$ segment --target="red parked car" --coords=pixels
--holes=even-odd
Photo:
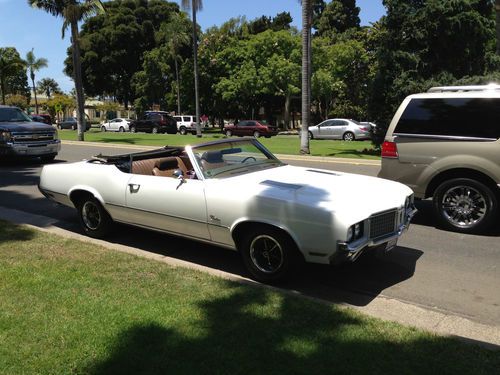
[[[50,115],[46,114],[33,114],[30,116],[33,121],[45,123],[49,125],[52,125],[52,119]]]
[[[267,138],[278,134],[278,127],[268,125],[255,120],[243,120],[235,124],[231,124],[226,126],[224,130],[225,135],[229,137],[233,135],[242,136],[252,136],[252,135],[256,138],[263,136]]]

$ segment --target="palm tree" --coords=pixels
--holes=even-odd
[[[104,12],[104,7],[100,0],[27,0],[32,7],[44,10],[54,16],[63,18],[62,36],[64,39],[65,30],[70,26],[71,34],[73,69],[73,79],[75,84],[76,96],[78,138],[79,142],[84,140],[85,121],[84,106],[84,100],[79,42],[79,37],[78,22],[91,17],[96,14]]]
[[[159,35],[160,42],[165,41],[168,47],[169,53],[171,58],[174,62],[175,66],[177,99],[177,113],[181,115],[180,94],[180,82],[178,62],[180,58],[180,50],[184,45],[188,45],[189,41],[189,34],[187,33],[185,28],[186,20],[184,13],[173,13],[169,22],[162,25]]]
[[[6,82],[8,78],[14,76],[19,73],[20,69],[25,68],[25,63],[19,56],[15,50],[11,47],[7,47],[5,48],[0,48],[0,90],[2,94],[2,104],[5,105],[6,87]]]
[[[34,94],[35,100],[35,113],[38,113],[38,107],[37,94],[35,82],[35,72],[36,72],[45,67],[47,68],[48,60],[44,58],[36,58],[33,51],[35,49],[31,48],[33,49],[26,54],[26,65],[29,71],[32,82],[32,86]]]
[[[311,29],[312,15],[311,0],[302,0],[302,106],[301,110],[302,116],[300,154],[310,154],[308,130],[310,119],[311,86]]]
[[[57,94],[62,93],[62,92],[58,84],[54,79],[50,78],[44,78],[37,82],[37,89],[38,93],[45,94],[46,94],[47,98],[50,99],[52,94]]]
[[[500,0],[495,0],[496,23],[496,30],[497,48],[497,55],[500,55]]]
[[[193,33],[193,47],[194,67],[195,89],[195,95],[196,117],[196,129],[197,137],[201,137],[200,115],[199,100],[198,74],[197,49],[198,51],[196,13],[203,8],[202,0],[182,0],[182,8],[186,10],[191,9],[192,11]]]

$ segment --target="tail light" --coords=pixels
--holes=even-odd
[[[366,127],[360,127],[361,132],[362,131],[366,131],[365,132],[370,130],[370,128]]]
[[[391,142],[385,141],[382,145],[382,149],[381,156],[384,158],[398,158],[398,154],[397,145],[395,142]]]

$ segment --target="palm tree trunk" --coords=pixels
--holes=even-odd
[[[193,42],[194,64],[195,91],[196,122],[196,133],[197,137],[202,137],[201,131],[200,120],[199,96],[198,77],[198,71],[197,52],[198,48],[197,43],[197,34],[196,30],[197,26],[196,17],[196,8],[193,3],[192,6],[193,30]]]
[[[36,90],[35,83],[35,76],[33,72],[31,72],[31,76],[32,84],[35,100],[35,113],[38,113],[38,106]]]
[[[79,47],[79,37],[78,26],[76,21],[71,23],[71,35],[72,47],[73,55],[72,53],[73,65],[73,77],[75,85],[76,97],[77,125],[78,137],[78,141],[84,141],[85,122],[84,107],[83,85],[82,81],[81,66],[80,54]]]
[[[311,18],[311,5],[310,0],[302,0],[302,106],[301,110],[302,114],[301,139],[300,152],[302,154],[310,154],[308,131],[310,120],[310,97],[311,91],[310,72],[311,74],[310,65],[311,60],[310,49],[310,39],[311,35],[310,31],[311,25],[310,26]]]
[[[500,0],[496,0],[495,2],[496,22],[496,47],[497,45],[496,51],[497,55],[500,55]]]
[[[0,87],[2,94],[2,105],[5,105],[5,79],[3,75],[2,74],[0,81]]]
[[[287,93],[285,97],[284,114],[284,130],[289,130],[290,126],[290,110],[291,94],[289,93]]]
[[[181,114],[180,97],[180,83],[178,67],[177,57],[174,58],[176,75],[177,89],[177,106],[179,116]]]

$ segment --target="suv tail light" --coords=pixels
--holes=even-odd
[[[385,141],[384,143],[383,141],[381,155],[384,158],[398,158],[398,154],[397,145],[395,142],[391,142]]]

